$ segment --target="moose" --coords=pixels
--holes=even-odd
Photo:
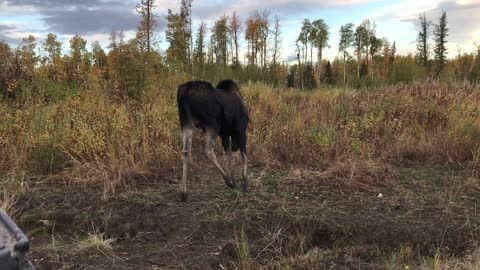
[[[235,188],[236,184],[234,179],[233,162],[233,152],[240,150],[242,163],[242,182],[241,187],[244,192],[248,192],[247,162],[248,162],[246,149],[247,139],[247,130],[249,122],[249,116],[238,85],[231,79],[222,81],[215,87],[207,81],[190,81],[180,85],[177,94],[177,101],[180,125],[182,133],[183,148],[182,153],[183,169],[182,180],[180,184],[181,196],[182,201],[186,201],[188,196],[187,189],[187,183],[188,161],[191,154],[193,130],[195,128],[201,129],[206,136],[205,152],[207,156],[221,173],[226,185],[231,188]],[[227,157],[228,163],[228,168],[224,169],[219,163],[214,152],[214,145],[217,137],[221,137],[222,145]]]

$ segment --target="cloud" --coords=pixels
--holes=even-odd
[[[16,29],[15,26],[12,25],[0,24],[0,41],[3,41],[7,43],[17,43],[18,40],[15,39],[9,36],[9,34]]]
[[[13,10],[19,15],[27,15],[32,14],[39,15],[46,26],[48,31],[63,34],[81,34],[108,33],[114,30],[132,30],[136,28],[140,19],[135,12],[135,3],[131,1],[111,0],[84,0],[80,1],[74,0],[18,0],[12,1],[0,0],[0,6],[4,11],[12,13]]]
[[[0,5],[10,7],[30,7],[30,10],[35,10],[37,11],[47,9],[58,9],[80,7],[105,7],[116,8],[116,7],[134,4],[134,7],[136,2],[129,0],[121,1],[123,0],[80,0],[82,1],[74,0],[13,0],[0,0]]]
[[[21,24],[11,23],[13,24],[0,24],[0,41],[3,41],[10,44],[19,44],[22,40],[24,38],[30,35],[31,35],[37,38],[38,34],[34,31],[33,30],[26,27],[25,25]]]
[[[108,43],[108,36],[113,31],[124,31],[126,38],[130,38],[134,37],[141,18],[135,10],[139,0],[7,0],[0,0],[0,40],[3,40],[12,45],[21,43],[22,38],[32,34],[37,37],[44,36],[49,32],[56,34],[63,43],[67,42],[73,35],[78,34],[90,42],[98,40],[104,44]],[[157,23],[156,32],[163,32],[166,27],[166,23],[165,14],[157,10]]]
[[[131,12],[121,12],[114,10],[101,10],[99,9],[91,10],[82,7],[74,10],[52,11],[48,11],[44,13],[44,22],[48,25],[49,31],[57,32],[63,34],[81,34],[81,35],[97,33],[108,33],[114,30],[131,30],[137,27],[139,20],[138,15]]]
[[[223,15],[229,15],[236,11],[241,17],[245,18],[252,12],[255,10],[267,10],[272,14],[285,15],[289,15],[301,13],[307,13],[312,11],[312,9],[317,9],[331,7],[336,7],[351,6],[375,2],[379,2],[381,0],[299,0],[295,1],[289,0],[265,0],[261,1],[255,0],[225,0],[221,1],[203,0],[193,1],[192,12],[195,20],[201,20],[211,22]],[[163,0],[157,0],[156,3],[161,12],[166,13],[169,8],[175,12],[179,10],[179,1]]]
[[[475,50],[474,42],[478,42],[478,34],[480,31],[480,19],[477,14],[480,14],[480,3],[471,1],[457,1],[457,3],[448,2],[442,3],[435,9],[427,14],[432,20],[436,24],[442,11],[446,11],[449,31],[449,35],[447,38],[450,44],[447,44],[448,50],[448,56],[453,57],[457,52],[457,46],[462,48],[462,52],[473,51]]]
[[[480,0],[407,0],[390,2],[382,0],[248,0],[194,0],[192,7],[194,30],[200,21],[206,21],[209,26],[222,15],[231,15],[235,10],[243,21],[255,10],[268,10],[272,17],[278,15],[281,21],[284,40],[283,52],[287,59],[294,51],[294,39],[298,32],[302,18],[322,17],[330,24],[332,32],[332,48],[325,50],[332,58],[338,53],[335,47],[338,37],[337,31],[340,25],[350,20],[359,21],[365,16],[377,21],[379,35],[384,36],[391,40],[396,40],[400,51],[405,50],[414,51],[414,44],[409,44],[416,39],[416,28],[418,12],[426,12],[428,17],[436,23],[442,9],[447,12],[450,30],[449,47],[460,44],[466,52],[469,48],[465,44],[471,44],[480,37],[480,18],[475,14],[480,14]],[[89,41],[98,40],[108,43],[108,36],[112,30],[122,30],[126,33],[135,33],[140,19],[135,9],[140,0],[0,0],[0,38],[10,43],[18,43],[21,38],[33,33],[45,36],[47,32],[56,33],[63,42],[73,35],[80,34]],[[166,16],[168,9],[179,12],[180,0],[155,0],[156,12],[158,16],[157,33],[161,35],[166,27]]]
[[[379,26],[393,22],[396,22],[397,30],[393,33],[387,31],[387,34],[395,38],[403,34],[408,34],[410,38],[408,42],[402,44],[398,51],[404,53],[406,52],[415,53],[415,45],[410,43],[415,42],[419,25],[418,14],[425,12],[428,19],[432,22],[432,26],[431,30],[433,30],[434,24],[438,23],[441,14],[444,10],[447,14],[449,33],[447,46],[450,58],[457,53],[457,45],[461,47],[463,52],[474,50],[473,42],[478,38],[477,33],[480,33],[480,17],[476,14],[480,14],[480,4],[478,0],[426,0],[422,1],[414,0],[406,0],[396,4],[390,5],[381,10],[371,18],[377,21]]]
[[[480,30],[480,17],[476,14],[480,14],[480,4],[478,1],[470,0],[428,0],[424,1],[408,0],[388,7],[375,16],[374,19],[385,20],[393,18],[400,21],[412,23],[416,28],[418,25],[418,14],[425,12],[429,20],[435,25],[443,11],[447,12],[448,26],[450,29],[450,38],[454,41],[460,42],[468,38],[472,38],[475,32]]]
[[[285,60],[287,63],[294,62],[292,61],[297,61],[297,55],[295,54],[291,54],[290,56],[289,54]]]
[[[97,33],[108,33],[114,30],[135,30],[140,19],[135,10],[138,0],[13,0],[0,0],[0,15],[11,16],[11,14],[22,15],[34,14],[41,17],[48,31],[67,35],[72,34],[91,35]],[[236,11],[244,18],[256,9],[261,10],[267,9],[273,14],[286,15],[294,13],[308,12],[315,8],[346,6],[356,5],[379,1],[379,0],[302,0],[297,1],[285,0],[266,0],[262,1],[254,0],[219,0],[215,1],[199,0],[193,2],[193,13],[195,21],[203,20],[210,22],[225,14],[230,14]],[[158,30],[163,31],[166,26],[165,16],[169,8],[176,12],[179,8],[180,0],[176,1],[168,0],[157,0],[155,3],[158,16]]]
[[[449,40],[456,42],[461,42],[473,39],[474,33],[480,29],[480,19],[477,14],[480,14],[480,3],[471,3],[463,2],[463,4],[458,3],[462,1],[446,1],[438,4],[437,7],[426,12],[427,16],[435,25],[438,21],[442,11],[446,11],[449,31]],[[417,23],[412,18],[410,22]]]

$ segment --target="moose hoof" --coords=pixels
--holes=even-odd
[[[186,192],[181,192],[180,197],[182,202],[186,202],[188,198],[188,193]]]
[[[244,183],[242,183],[241,186],[242,191],[245,193],[249,192],[249,189],[248,184]]]
[[[224,179],[226,185],[230,188],[234,189],[236,186],[235,182],[232,180],[228,179]]]

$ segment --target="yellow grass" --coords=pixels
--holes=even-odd
[[[81,240],[77,243],[75,248],[76,252],[85,254],[96,255],[105,255],[110,254],[113,250],[112,244],[115,242],[115,239],[108,238],[103,234],[93,233],[88,235],[85,239]]]
[[[285,164],[290,166],[327,168],[354,160],[365,160],[361,165],[372,167],[375,162],[398,164],[408,162],[450,164],[478,169],[480,162],[480,92],[478,88],[430,83],[416,83],[369,91],[361,90],[318,90],[310,92],[277,89],[261,84],[249,84],[242,86],[242,92],[248,105],[252,121],[249,131],[249,150],[251,163],[274,165]],[[132,179],[147,179],[151,176],[158,177],[172,175],[172,168],[178,163],[181,144],[179,133],[175,95],[175,87],[153,88],[138,102],[115,102],[99,87],[94,85],[76,95],[50,102],[33,102],[16,106],[0,102],[0,115],[3,120],[0,124],[0,174],[6,174],[12,170],[25,171],[30,175],[46,174],[70,181],[103,184],[107,198],[126,185],[132,184]]]

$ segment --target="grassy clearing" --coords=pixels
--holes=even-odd
[[[179,152],[181,145],[178,129],[174,87],[154,89],[134,103],[113,101],[96,86],[62,98],[21,104],[0,104],[0,178],[4,193],[0,201],[16,219],[30,226],[32,232],[42,231],[47,235],[60,234],[68,247],[74,247],[78,265],[105,263],[100,255],[98,261],[88,261],[88,254],[111,255],[115,238],[118,249],[134,253],[138,246],[147,245],[154,261],[147,267],[176,265],[195,264],[201,256],[208,258],[222,250],[219,264],[229,269],[255,269],[272,267],[276,269],[327,269],[333,266],[367,269],[470,269],[477,267],[478,245],[480,229],[477,210],[480,191],[480,89],[467,86],[420,83],[367,91],[327,89],[311,92],[285,91],[258,84],[244,84],[242,91],[250,111],[252,122],[249,132],[249,145],[252,193],[244,195],[237,190],[222,189],[217,175],[202,158],[204,144],[198,136],[194,140],[194,169],[189,187],[195,195],[189,205],[178,204],[175,183],[181,174]],[[55,249],[55,240],[38,235],[47,251],[36,248],[36,257]],[[59,268],[69,263],[66,255],[57,250],[51,261]],[[145,252],[138,252],[136,261],[123,263],[133,267],[144,263]],[[158,246],[148,246],[151,241],[157,243],[158,239],[165,240],[166,247],[156,253]],[[100,230],[79,240],[78,232],[90,231],[92,225]],[[200,248],[182,256],[186,246]]]
[[[327,90],[311,92],[285,91],[271,88],[262,84],[248,84],[241,88],[251,113],[252,122],[249,133],[252,164],[283,165],[311,168],[329,168],[332,174],[335,167],[356,165],[369,167],[375,175],[381,169],[377,164],[429,163],[478,169],[480,162],[480,92],[478,88],[430,83],[418,83],[409,85],[401,85],[378,90],[364,91]],[[105,198],[115,194],[119,188],[134,184],[133,179],[145,179],[169,175],[178,161],[179,141],[174,87],[158,89],[147,92],[142,100],[134,104],[113,102],[104,93],[92,86],[92,88],[53,102],[35,102],[18,105],[0,103],[0,115],[3,120],[0,126],[0,168],[2,175],[15,171],[23,171],[28,175],[49,175],[64,181],[103,185]],[[366,183],[357,183],[355,188],[365,188]]]

